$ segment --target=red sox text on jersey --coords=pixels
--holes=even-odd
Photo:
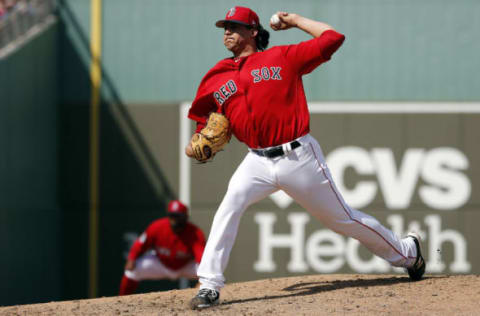
[[[197,132],[203,127],[210,112],[223,112],[229,119],[233,133],[239,140],[245,143],[251,148],[262,148],[274,146],[291,141],[309,133],[309,114],[301,76],[310,72],[323,62],[327,61],[343,42],[344,38],[342,34],[330,30],[325,32],[319,37],[294,45],[278,46],[240,58],[227,58],[217,63],[203,78],[189,113],[189,117],[197,122]]]
[[[280,73],[281,67],[263,67],[260,69],[255,69],[250,72],[253,78],[253,83],[259,82],[263,80],[282,80]],[[213,95],[218,104],[221,105],[231,96],[235,94],[238,90],[235,81],[229,80],[226,84],[222,85],[219,90],[214,92]]]

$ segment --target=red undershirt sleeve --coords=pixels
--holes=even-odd
[[[154,234],[153,229],[154,231],[153,225],[150,225],[136,240],[132,246],[129,253],[128,258],[130,260],[135,260],[143,254],[147,250],[151,248],[154,242]]]
[[[301,75],[308,74],[321,64],[329,60],[335,51],[341,46],[345,39],[345,36],[333,30],[329,30],[322,33],[322,35],[316,38],[293,45],[284,46],[285,52],[285,57],[291,64]]]
[[[206,122],[210,113],[216,111],[217,107],[212,99],[210,94],[205,96],[196,98],[193,102],[188,114],[188,118],[192,119],[197,123],[196,132],[197,134],[206,124]]]

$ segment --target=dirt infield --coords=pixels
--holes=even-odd
[[[476,275],[461,275],[451,276],[443,275],[427,276],[419,282],[411,282],[405,275],[314,275],[308,276],[262,280],[240,283],[228,284],[221,293],[221,305],[200,312],[188,310],[188,302],[195,293],[196,289],[177,290],[136,295],[50,303],[4,307],[0,308],[0,315],[214,315],[386,315],[480,315],[480,308],[477,304],[480,299],[480,277]]]

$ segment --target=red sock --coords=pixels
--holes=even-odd
[[[130,279],[124,275],[121,281],[119,295],[129,295],[134,293],[139,283],[140,282]]]

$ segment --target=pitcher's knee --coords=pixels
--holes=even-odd
[[[249,205],[247,190],[243,190],[242,188],[237,188],[233,189],[229,189],[226,196],[226,201],[228,205],[228,209],[233,212],[243,212]]]

